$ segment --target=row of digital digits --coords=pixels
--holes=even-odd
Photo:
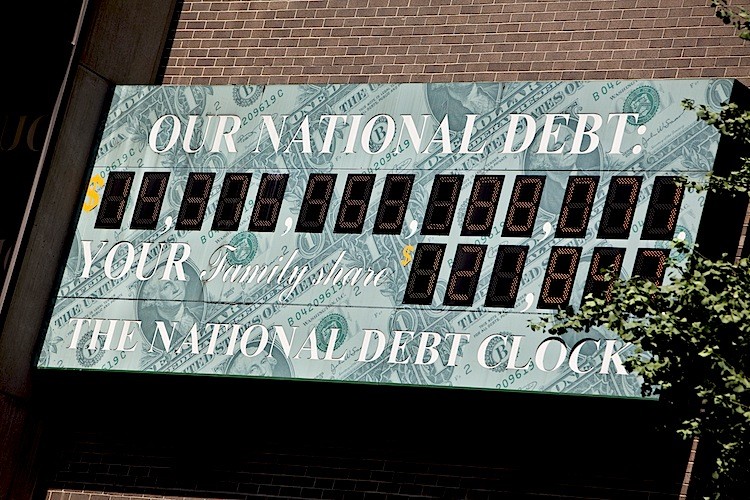
[[[537,309],[554,309],[567,306],[575,289],[577,272],[582,253],[582,247],[552,246],[544,278],[538,296]],[[499,245],[483,305],[492,308],[515,308],[524,270],[529,247],[522,245]],[[473,306],[488,245],[472,244],[458,244],[444,294],[443,306]],[[422,243],[417,245],[403,300],[403,304],[432,305],[441,267],[447,244],[433,243]],[[626,248],[596,247],[593,251],[581,297],[582,302],[589,294],[600,297],[608,296],[613,277],[619,276],[626,252]],[[669,249],[639,248],[633,266],[632,275],[647,279],[660,285],[665,273]]]
[[[596,237],[604,239],[625,239],[629,237],[642,182],[642,176],[612,176]],[[658,175],[655,179],[640,238],[644,240],[667,240],[673,238],[684,190],[676,177]],[[579,238],[586,235],[600,176],[570,176],[561,205],[555,236],[559,238]],[[546,180],[543,175],[517,175],[514,181],[502,233],[503,237],[528,237],[532,235]],[[461,230],[461,236],[489,236],[493,228],[498,203],[505,179],[505,175],[475,175]],[[449,235],[463,182],[464,175],[435,175],[421,228],[422,235]],[[372,234],[400,234],[415,180],[414,174],[387,174],[383,185]],[[348,174],[333,231],[337,233],[362,233],[376,178],[376,174]],[[318,233],[323,232],[338,174],[310,174],[296,224],[295,232]],[[275,232],[287,186],[289,174],[263,173],[261,177],[247,231]],[[226,173],[211,226],[214,231],[235,231],[239,229],[252,175],[248,173]],[[144,172],[130,224],[130,229],[156,229],[170,174],[169,172]],[[214,181],[215,173],[189,173],[175,226],[179,230],[201,230]],[[121,227],[135,176],[135,172],[113,172],[107,181],[94,228],[117,229]]]

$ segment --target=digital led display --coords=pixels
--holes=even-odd
[[[639,381],[622,366],[630,347],[608,331],[573,332],[553,337],[531,330],[528,324],[567,306],[578,307],[587,294],[606,296],[610,287],[605,268],[626,277],[638,275],[663,283],[673,238],[695,242],[706,194],[686,189],[680,179],[702,180],[714,166],[720,134],[680,106],[685,97],[716,108],[731,95],[734,80],[504,82],[498,83],[289,85],[269,86],[117,86],[89,178],[84,179],[82,207],[38,363],[43,368],[153,372],[397,384],[634,397],[640,397]]]

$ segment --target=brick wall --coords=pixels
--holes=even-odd
[[[664,426],[670,424],[662,409],[645,401],[599,398],[541,397],[530,394],[294,381],[233,379],[102,373],[93,378],[84,373],[69,372],[42,379],[46,414],[52,416],[46,427],[44,483],[49,490],[47,500],[97,500],[174,497],[238,499],[272,498],[377,499],[438,498],[454,500],[492,499],[513,500],[552,498],[571,500],[676,500],[690,445]]]
[[[750,43],[739,39],[731,26],[723,25],[710,6],[710,0],[591,0],[587,1],[525,0],[330,0],[212,1],[184,0],[164,75],[165,84],[287,83],[324,82],[439,82],[469,80],[480,81],[734,77],[750,83]],[[747,6],[747,2],[735,0],[733,4]]]
[[[81,490],[49,490],[45,498],[47,500],[146,500],[220,500],[218,499],[198,499],[194,496],[189,497],[177,496],[168,496],[144,494],[135,494],[117,493],[105,491],[98,491],[94,492]]]
[[[205,456],[168,454],[163,451],[130,449],[127,454],[116,455],[112,450],[111,442],[96,445],[91,439],[83,446],[79,443],[75,452],[66,456],[67,464],[56,474],[46,500],[124,500],[149,499],[170,500],[283,498],[288,499],[400,500],[415,499],[478,500],[525,500],[544,498],[563,500],[676,500],[678,487],[665,481],[626,478],[629,472],[615,469],[603,474],[585,465],[576,472],[567,467],[550,467],[541,459],[536,467],[505,467],[455,461],[401,459],[370,451],[359,452],[321,447],[315,450],[299,446],[294,450],[281,447],[249,449],[243,452]]]

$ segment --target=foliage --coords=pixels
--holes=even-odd
[[[701,255],[699,249],[675,239],[664,283],[659,285],[638,276],[625,279],[609,275],[610,287],[606,294],[598,297],[587,295],[578,311],[568,307],[547,320],[531,325],[535,329],[547,328],[551,334],[562,334],[572,331],[587,331],[593,327],[602,327],[615,333],[636,348],[626,362],[626,369],[642,378],[642,391],[645,396],[655,395],[678,416],[677,431],[684,439],[701,436],[700,454],[714,465],[708,483],[715,498],[734,498],[734,490],[750,487],[750,387],[750,264],[747,259],[736,260],[725,255],[721,259],[711,260]],[[750,147],[750,112],[739,109],[736,104],[724,104],[718,113],[685,99],[682,106],[697,113],[697,117],[745,146]],[[727,176],[710,175],[706,183],[689,183],[688,188],[738,194],[747,193],[750,188],[750,159],[743,157],[739,169]]]
[[[750,264],[746,258],[734,263],[721,260],[713,261],[704,258],[681,242],[675,242],[669,278],[662,286],[636,276],[628,280],[612,279],[609,297],[587,297],[579,310],[565,309],[537,327],[547,326],[551,334],[564,334],[570,330],[585,331],[598,326],[617,333],[623,340],[635,346],[633,353],[625,362],[626,369],[642,378],[643,395],[659,395],[661,402],[674,408],[677,414],[683,416],[677,431],[685,438],[700,436],[716,445],[716,465],[713,475],[717,491],[728,490],[740,472],[750,468],[746,438],[750,430],[750,379],[747,374],[750,358]]]
[[[715,127],[724,135],[730,137],[742,145],[750,147],[750,110],[743,110],[735,103],[724,104],[719,112],[712,111],[705,105],[695,106],[694,100],[686,99],[682,103],[684,108],[695,111],[698,118]],[[706,184],[692,182],[688,185],[694,189],[701,190],[707,187],[714,191],[722,191],[734,194],[750,192],[750,158],[742,158],[740,167],[725,177],[710,173]]]
[[[745,40],[750,40],[750,12],[743,8],[733,8],[729,6],[727,0],[712,0],[711,4],[715,9],[716,16],[726,24],[732,24],[738,31],[738,36]]]
[[[677,417],[677,432],[685,439],[701,437],[700,453],[712,465],[708,481],[713,498],[747,498],[750,482],[750,373],[750,261],[725,256],[713,261],[701,255],[700,249],[675,239],[664,283],[659,285],[637,275],[625,280],[609,274],[609,290],[601,296],[587,295],[578,311],[568,307],[531,326],[534,330],[546,329],[552,334],[564,334],[570,331],[588,331],[596,326],[608,329],[635,347],[625,364],[627,369],[641,378],[643,396],[658,395],[660,403],[669,407]],[[740,146],[750,150],[750,110],[744,110],[734,103],[724,103],[718,112],[687,99],[682,102],[684,108],[695,112],[698,119],[714,127],[723,135],[734,139]],[[742,158],[736,170],[726,176],[710,174],[705,182],[686,182],[689,189],[728,193],[745,196],[750,192],[750,158]],[[711,0],[718,19],[735,27],[740,38],[750,41],[750,11],[728,5],[728,0]]]

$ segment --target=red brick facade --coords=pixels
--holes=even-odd
[[[725,25],[715,16],[709,0],[591,0],[587,1],[527,0],[351,0],[209,1],[185,0],[164,74],[165,84],[407,82],[628,79],[730,77],[750,82],[750,44],[738,38],[732,26]]]

